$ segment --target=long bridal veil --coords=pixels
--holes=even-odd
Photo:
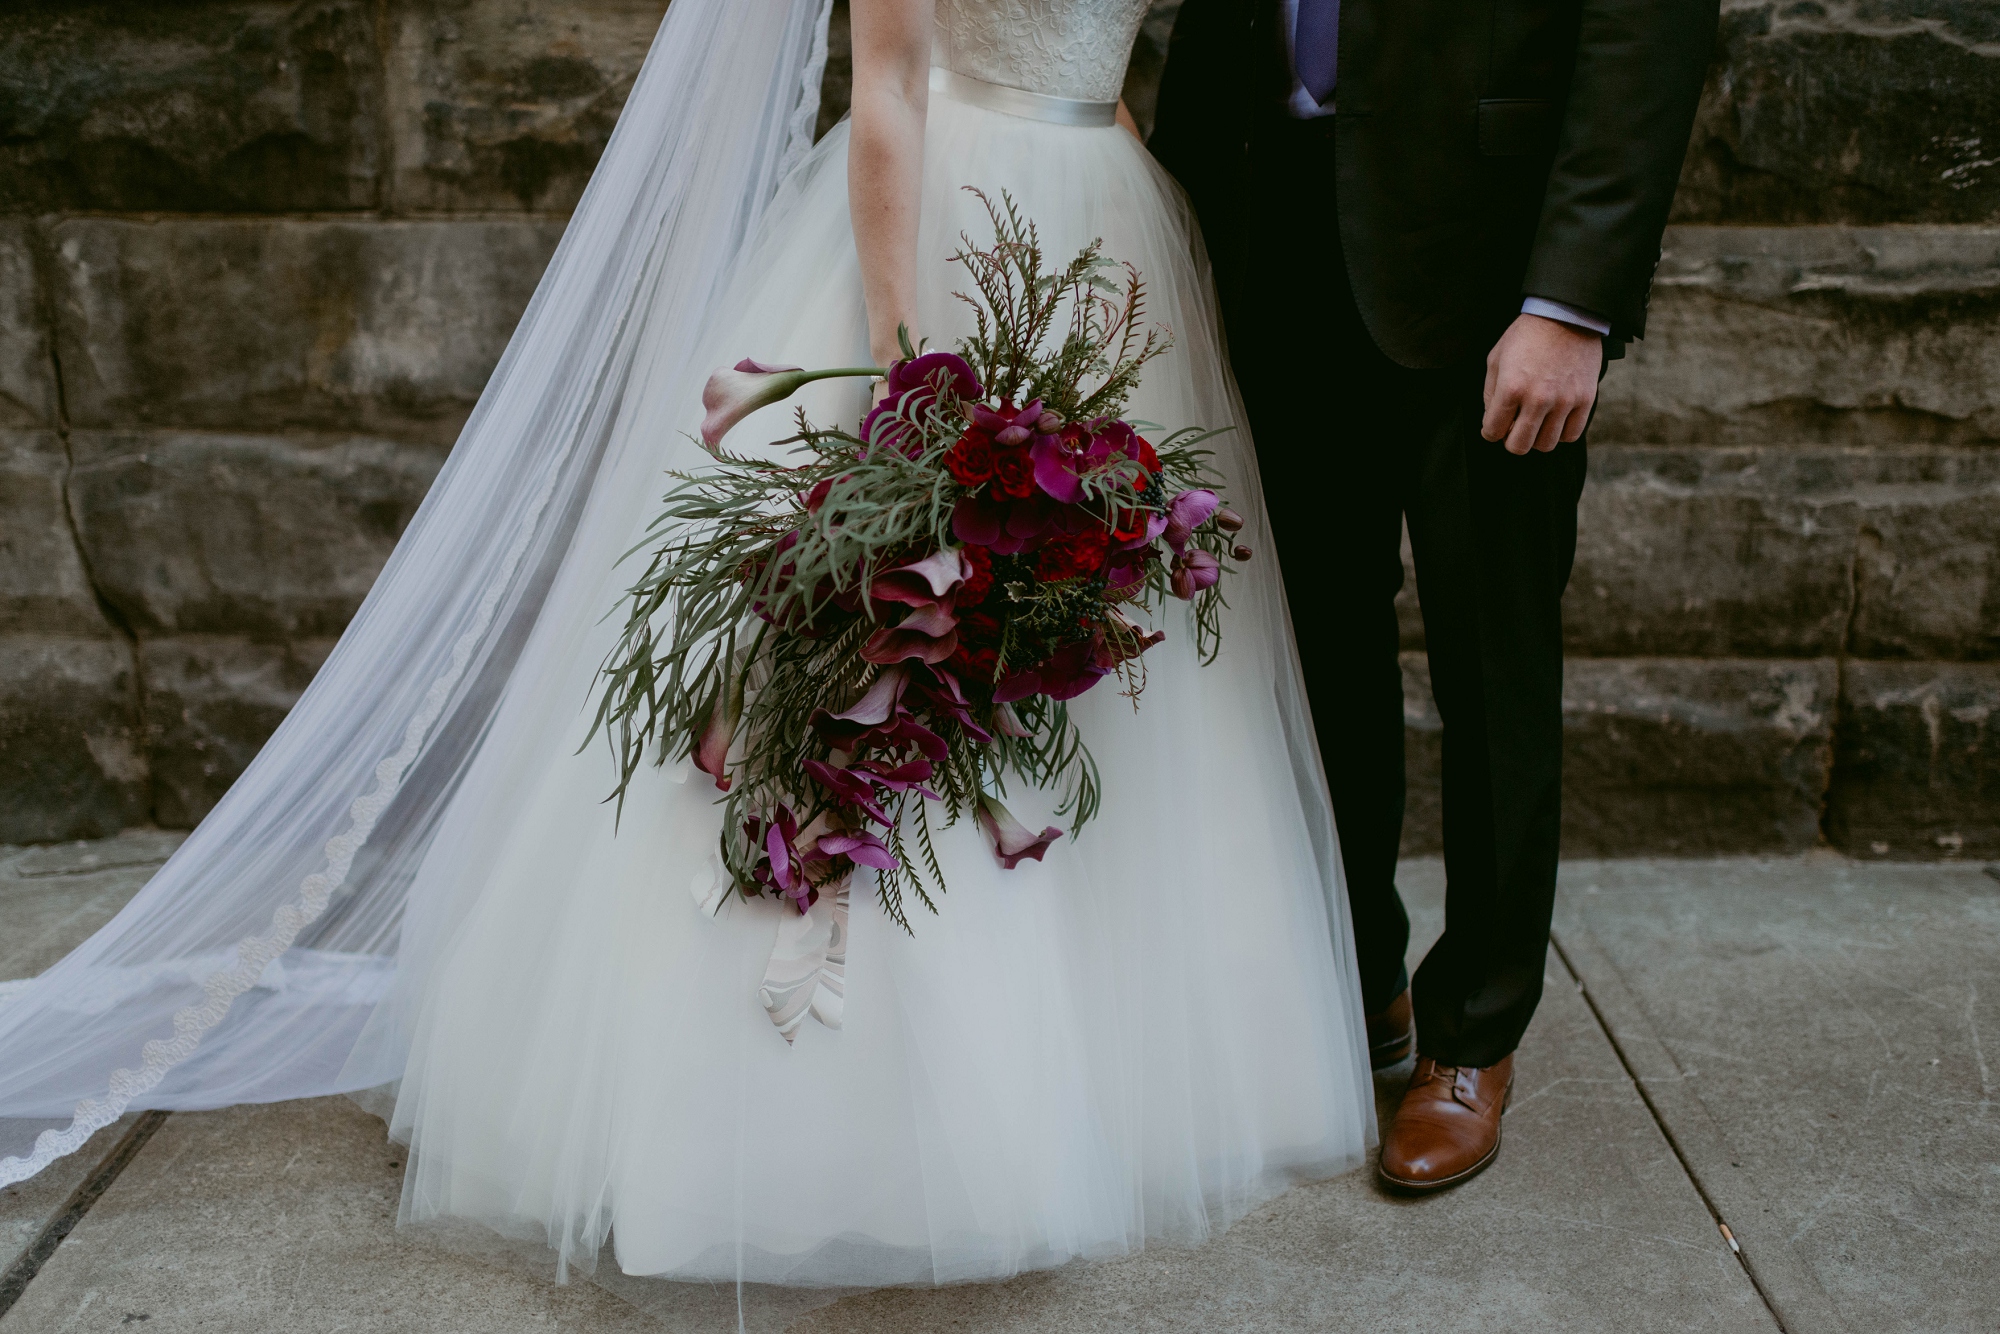
[[[639,350],[642,309],[677,312],[645,331],[652,365],[686,361],[741,247],[790,166],[812,143],[831,0],[674,0],[603,157],[548,269],[438,480],[339,644],[297,706],[211,815],[124,911],[75,952],[0,1004],[0,1186],[30,1177],[133,1108],[192,1109],[367,1089],[401,1074],[394,1044],[356,1043],[394,978],[399,936],[413,875],[511,674],[602,463]]]

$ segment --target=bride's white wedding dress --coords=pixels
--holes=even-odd
[[[405,1219],[468,1218],[590,1265],[608,1237],[626,1274],[828,1286],[982,1279],[1209,1234],[1296,1180],[1331,1175],[1360,1161],[1373,1134],[1372,1096],[1335,844],[1247,435],[1237,430],[1214,445],[1256,557],[1230,578],[1221,659],[1202,667],[1178,603],[1166,617],[1140,709],[1102,685],[1072,706],[1103,770],[1103,814],[1040,861],[1001,872],[970,819],[939,839],[950,891],[904,935],[855,883],[840,1028],[807,1022],[788,1045],[756,998],[784,908],[735,898],[709,911],[720,807],[706,777],[677,768],[642,770],[614,824],[612,760],[601,742],[584,747],[593,674],[616,633],[626,551],[639,541],[672,469],[699,468],[700,385],[709,368],[745,357],[809,366],[859,365],[867,353],[860,274],[849,220],[844,123],[783,180],[688,356],[683,311],[663,295],[638,302],[639,342],[602,458],[515,663],[437,801],[393,931],[393,981],[351,1011],[345,1076],[314,1087],[359,1087],[400,1069],[390,1132],[410,1144]],[[1150,317],[1173,330],[1175,349],[1152,364],[1128,415],[1168,427],[1241,425],[1191,217],[1169,179],[1127,131],[1091,121],[1116,96],[1145,0],[937,0],[937,75],[925,138],[918,332],[943,347],[966,330],[958,236],[989,240],[985,212],[963,186],[1010,194],[1058,263],[1094,239],[1145,274]],[[860,382],[824,381],[802,398],[818,421],[859,417]],[[752,417],[730,437],[738,449],[788,434],[789,403]],[[1050,801],[1015,781],[1008,799],[1037,828]]]

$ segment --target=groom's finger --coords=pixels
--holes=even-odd
[[[1525,455],[1533,448],[1550,415],[1548,406],[1531,398],[1521,401],[1511,429],[1507,432],[1504,446],[1508,452],[1517,455]]]
[[[1564,422],[1559,439],[1561,443],[1572,443],[1581,437],[1588,424],[1592,403],[1587,400],[1571,410]]]
[[[1533,447],[1537,452],[1548,452],[1554,449],[1559,441],[1569,419],[1569,411],[1565,405],[1558,403],[1545,417],[1535,436]]]
[[[1496,373],[1489,368],[1485,399],[1485,408],[1481,426],[1482,437],[1495,443],[1504,439],[1515,420],[1520,407],[1519,394],[1499,389],[1495,382]]]

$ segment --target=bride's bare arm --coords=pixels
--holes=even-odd
[[[920,207],[924,129],[927,110],[933,0],[853,0],[851,11],[853,67],[849,161],[850,210],[863,278],[871,351],[879,366],[898,357],[897,324],[915,325],[917,235]]]

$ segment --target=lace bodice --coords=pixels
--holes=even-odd
[[[936,0],[933,63],[972,78],[1032,92],[1080,100],[1105,102],[1117,100],[1137,31],[1149,7],[1148,0]]]

